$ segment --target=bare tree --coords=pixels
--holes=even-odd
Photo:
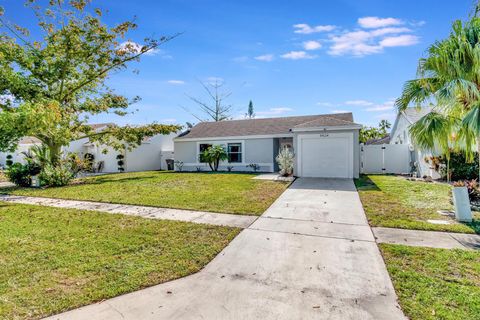
[[[185,108],[184,108],[187,112],[191,113],[194,117],[200,121],[221,121],[230,119],[231,117],[230,113],[233,107],[232,105],[226,103],[225,100],[230,97],[232,93],[224,90],[224,82],[217,79],[213,81],[209,82],[203,82],[199,80],[200,83],[206,92],[208,97],[207,102],[198,98],[187,95],[187,97],[197,104],[201,112],[207,116],[207,119],[201,117],[192,112]]]

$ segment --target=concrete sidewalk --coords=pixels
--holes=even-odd
[[[396,302],[396,296],[381,256],[365,217],[357,192],[351,180],[319,179],[302,179],[295,181],[258,220],[242,232],[213,260],[199,273],[180,279],[121,296],[55,316],[49,319],[208,319],[367,319],[406,319]]]
[[[139,216],[152,219],[173,220],[197,223],[226,226],[245,228],[251,225],[258,217],[256,216],[227,214],[197,211],[163,208],[143,206],[117,204],[113,204],[98,202],[70,200],[36,197],[8,195],[0,195],[0,201],[15,203],[45,206],[74,209],[105,212],[108,213]]]
[[[373,230],[377,243],[399,244],[411,246],[428,247],[434,248],[453,249],[476,250],[480,250],[480,236],[473,234],[466,234],[446,232],[429,231],[411,230],[391,228],[374,227]]]

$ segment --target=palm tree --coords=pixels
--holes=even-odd
[[[434,152],[437,151],[441,151],[445,156],[447,162],[447,166],[446,170],[447,174],[447,182],[450,182],[450,159],[452,146],[455,146],[456,137],[453,133],[456,127],[456,121],[452,118],[436,112],[431,112],[412,125],[410,128],[410,133],[412,138],[421,149]]]
[[[417,78],[406,82],[401,95],[396,101],[396,105],[399,111],[403,111],[411,104],[420,107],[427,103],[433,104],[434,115],[423,117],[416,126],[411,128],[414,142],[427,149],[437,143],[445,145],[452,135],[452,130],[457,130],[459,133],[453,142],[465,152],[469,161],[473,160],[473,152],[477,141],[477,151],[480,151],[480,21],[479,12],[476,8],[470,20],[464,23],[458,20],[453,23],[452,30],[448,38],[436,42],[428,49],[426,58],[420,59],[417,74]],[[423,125],[428,127],[423,129],[418,128]],[[448,125],[442,121],[456,124]],[[442,146],[442,151],[447,151]]]

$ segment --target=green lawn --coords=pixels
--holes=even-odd
[[[480,232],[480,223],[478,214],[476,220],[470,224],[461,224],[450,218],[441,215],[436,212],[439,210],[452,210],[451,197],[451,186],[441,183],[429,183],[421,181],[409,181],[404,178],[390,175],[365,175],[355,181],[363,206],[371,226],[377,226],[410,229],[444,231],[468,233]],[[440,225],[427,222],[428,219],[439,220],[447,220],[453,223],[449,225]]]
[[[396,245],[381,244],[380,247],[404,313],[412,320],[431,320],[435,319],[450,320],[475,320],[480,318],[480,252],[476,251],[438,249],[411,247]]]
[[[66,209],[0,203],[0,319],[35,319],[105,299],[184,276],[198,271],[225,247],[238,234],[239,229],[181,222],[154,220],[135,217]]]
[[[6,191],[18,195],[24,195],[95,201],[163,207],[240,214],[250,214],[259,215],[263,213],[284,190],[288,187],[288,183],[282,182],[253,180],[254,174],[218,173],[181,173],[153,171],[145,172],[106,175],[82,179],[78,184],[59,188],[33,189],[18,189],[11,191]]]

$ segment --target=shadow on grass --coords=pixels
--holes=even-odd
[[[360,177],[359,178],[354,180],[357,190],[362,191],[381,191],[381,189],[366,175],[360,175]]]

